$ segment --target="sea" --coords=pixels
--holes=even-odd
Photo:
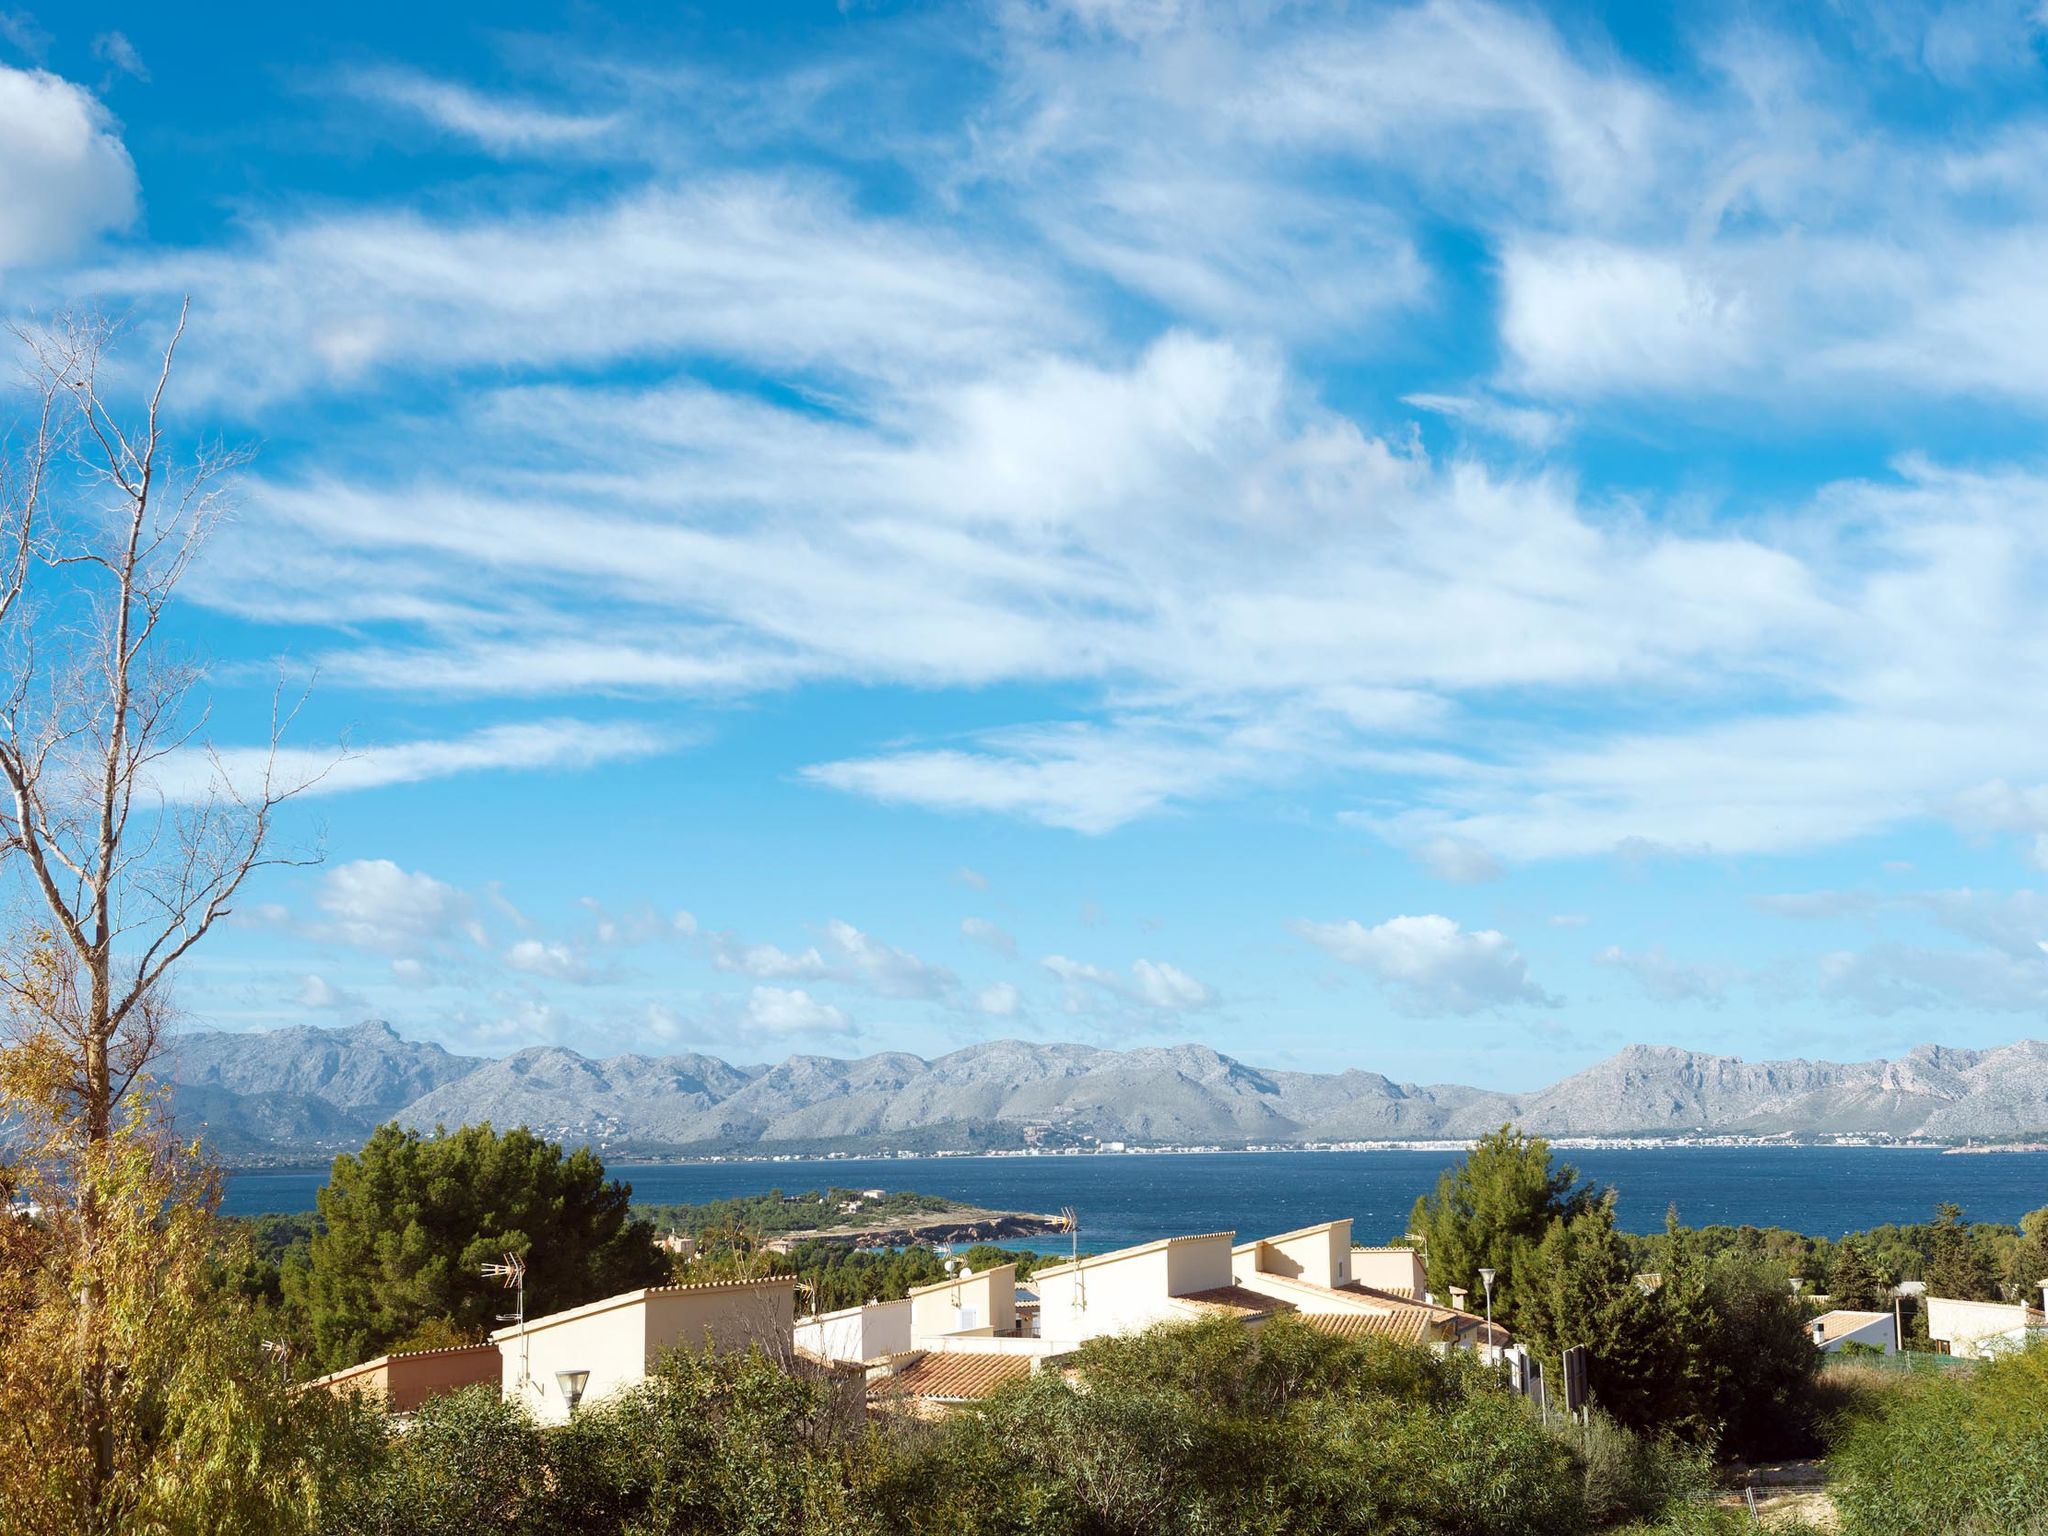
[[[834,1187],[916,1191],[991,1209],[1048,1213],[1069,1207],[1079,1215],[1079,1246],[1097,1252],[1179,1234],[1229,1230],[1248,1236],[1270,1234],[1349,1215],[1358,1242],[1382,1242],[1402,1233],[1413,1204],[1462,1153],[1418,1150],[1106,1154],[1024,1157],[975,1156],[607,1165],[609,1174],[630,1184],[636,1204],[671,1204]],[[1686,1225],[1772,1225],[1827,1238],[1880,1225],[1931,1220],[1937,1203],[1954,1201],[1975,1221],[2015,1224],[2023,1213],[2048,1205],[2048,1151],[1948,1156],[1932,1148],[1661,1146],[1576,1149],[1558,1154],[1587,1180],[1618,1191],[1618,1218],[1625,1229],[1643,1234],[1661,1230],[1669,1206]],[[324,1169],[234,1171],[227,1178],[222,1211],[238,1216],[311,1211]],[[1054,1252],[1066,1239],[1011,1242]]]

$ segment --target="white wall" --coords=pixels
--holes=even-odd
[[[2021,1347],[2026,1341],[2025,1308],[2019,1304],[1964,1301],[1928,1296],[1925,1303],[1930,1338],[1949,1343],[1952,1355],[1981,1358],[2004,1349]]]
[[[849,1309],[798,1322],[793,1333],[796,1346],[827,1359],[838,1361],[865,1361],[912,1349],[912,1303],[908,1297]]]
[[[1845,1343],[1854,1343],[1882,1349],[1888,1355],[1896,1353],[1896,1326],[1893,1318],[1887,1314],[1848,1332],[1840,1334],[1820,1346],[1823,1353],[1837,1353]]]

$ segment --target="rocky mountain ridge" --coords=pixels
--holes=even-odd
[[[1115,1051],[1077,1044],[989,1041],[929,1060],[895,1051],[850,1060],[799,1054],[778,1064],[737,1066],[707,1055],[587,1057],[561,1047],[536,1047],[499,1059],[458,1056],[372,1021],[347,1029],[293,1028],[251,1033],[199,1032],[177,1036],[163,1068],[181,1124],[204,1129],[222,1157],[243,1159],[351,1148],[385,1119],[424,1129],[480,1121],[528,1125],[556,1137],[660,1150],[1016,1146],[1027,1135],[1172,1144],[1466,1138],[1508,1121],[1547,1135],[1862,1134],[1949,1139],[2038,1135],[2048,1128],[2048,1044],[2026,1041],[1981,1051],[1922,1045],[1898,1060],[1757,1062],[1667,1047],[1635,1046],[1546,1088],[1521,1095],[1454,1085],[1406,1084],[1360,1069],[1328,1074],[1259,1069],[1197,1044]]]

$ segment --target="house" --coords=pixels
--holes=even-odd
[[[966,1267],[944,1280],[909,1290],[907,1298],[911,1306],[911,1336],[916,1347],[924,1347],[927,1339],[959,1335],[1014,1336],[1017,1330],[1016,1265],[1006,1263],[977,1273]]]
[[[962,1351],[931,1352],[915,1350],[882,1362],[869,1372],[865,1398],[872,1409],[910,1413],[923,1418],[940,1417],[962,1406],[980,1401],[1003,1387],[1028,1379],[1047,1360],[1029,1355]]]
[[[1232,1251],[1233,1283],[1299,1314],[1314,1326],[1349,1336],[1379,1336],[1432,1345],[1512,1351],[1515,1345],[1505,1329],[1496,1327],[1489,1336],[1485,1319],[1455,1306],[1437,1306],[1422,1289],[1421,1256],[1410,1248],[1360,1250],[1351,1246],[1351,1222],[1345,1218],[1235,1247]],[[1359,1270],[1398,1282],[1398,1289],[1382,1289],[1360,1278]]]
[[[1354,1278],[1350,1219],[1332,1221],[1235,1246],[1231,1251],[1233,1280],[1242,1281],[1246,1275],[1269,1275],[1303,1280],[1320,1287],[1333,1288],[1349,1284]],[[1397,1273],[1393,1266],[1378,1266]]]
[[[1884,1355],[1896,1354],[1898,1346],[1896,1321],[1893,1313],[1837,1309],[1816,1317],[1809,1325],[1814,1344],[1824,1354],[1838,1354],[1848,1344],[1864,1345],[1881,1350]]]
[[[679,1261],[687,1261],[695,1257],[698,1251],[698,1242],[695,1237],[672,1230],[656,1239],[656,1246]]]
[[[794,1345],[797,1350],[823,1360],[839,1362],[869,1362],[912,1349],[912,1300],[907,1296],[897,1300],[870,1303],[798,1320],[794,1329]]]
[[[1102,1335],[1135,1332],[1161,1322],[1193,1320],[1219,1307],[1241,1316],[1273,1310],[1266,1300],[1232,1286],[1232,1233],[1228,1231],[1163,1239],[1037,1271],[1032,1279],[1039,1296],[1039,1334],[1042,1339],[1068,1346]]]
[[[503,1399],[523,1403],[544,1423],[565,1420],[573,1406],[565,1396],[564,1380],[582,1372],[581,1400],[593,1401],[644,1380],[662,1353],[672,1350],[736,1352],[757,1346],[781,1359],[794,1359],[794,1280],[787,1276],[640,1289],[505,1328],[491,1335],[502,1355],[501,1378]]]
[[[1985,1358],[2048,1336],[2048,1307],[2038,1308],[2019,1302],[1999,1303],[1958,1300],[1927,1295],[1925,1303],[1929,1337],[1947,1353],[1967,1358]],[[2048,1282],[2043,1282],[2044,1302],[2048,1302]]]
[[[388,1354],[312,1380],[305,1387],[324,1389],[338,1396],[359,1394],[380,1400],[386,1413],[410,1413],[431,1397],[449,1394],[476,1385],[500,1383],[502,1358],[495,1342],[475,1345]]]
[[[1423,1254],[1418,1248],[1410,1246],[1353,1247],[1350,1257],[1352,1279],[1377,1291],[1419,1301],[1429,1299]]]

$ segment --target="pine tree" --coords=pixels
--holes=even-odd
[[[1878,1310],[1890,1305],[1889,1283],[1872,1264],[1860,1240],[1848,1236],[1838,1247],[1829,1286],[1830,1301],[1838,1309]]]
[[[2000,1300],[2000,1293],[1994,1268],[1971,1228],[1964,1224],[1962,1209],[1951,1202],[1939,1205],[1933,1231],[1933,1255],[1927,1278],[1929,1296],[1961,1300]]]
[[[1594,1204],[1591,1186],[1580,1186],[1575,1167],[1553,1163],[1548,1143],[1505,1126],[1482,1138],[1462,1162],[1442,1175],[1433,1195],[1418,1200],[1411,1215],[1410,1230],[1423,1239],[1428,1284],[1441,1301],[1454,1286],[1479,1295],[1482,1267],[1495,1270],[1494,1315],[1510,1328],[1517,1326],[1523,1273],[1554,1222],[1581,1214]]]

